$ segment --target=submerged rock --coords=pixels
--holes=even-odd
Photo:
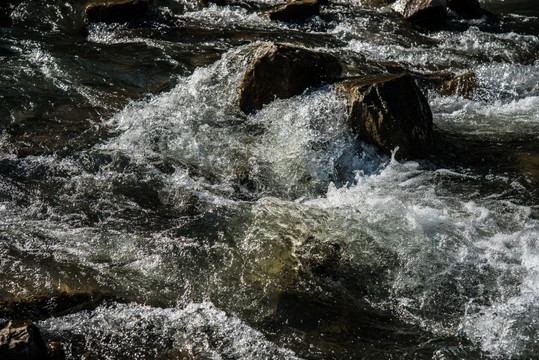
[[[56,292],[48,294],[38,295],[33,295],[32,298],[10,298],[0,299],[0,317],[9,318],[22,317],[36,319],[41,319],[53,316],[61,316],[67,314],[89,309],[93,309],[106,300],[115,298],[109,294],[92,291],[84,292],[79,290],[68,292]]]
[[[207,359],[204,357],[197,357],[193,356],[189,350],[181,348],[174,348],[162,354],[160,354],[157,358],[157,360],[200,360]]]
[[[39,330],[31,321],[25,320],[19,321],[15,320],[9,322],[6,327],[0,330],[0,358],[3,360],[45,360],[49,359],[46,345],[42,338]]]
[[[0,5],[0,27],[8,27],[12,26],[11,12],[10,8],[6,5]]]
[[[99,356],[96,353],[89,351],[81,355],[81,360],[99,360]]]
[[[289,0],[286,4],[278,6],[273,9],[268,11],[267,13],[272,20],[287,21],[299,20],[306,19],[313,16],[319,15],[320,8],[320,4],[319,0]]]
[[[466,98],[470,98],[473,92],[478,86],[478,85],[474,71],[469,71],[445,82],[439,86],[438,91],[441,95],[446,96],[450,96],[454,95],[459,96]]]
[[[408,20],[419,24],[438,25],[445,23],[446,19],[446,12],[447,4],[446,0],[397,0],[391,7],[394,11],[398,13]]]
[[[485,15],[485,13],[479,4],[478,0],[447,0],[448,8],[456,13],[460,16],[466,18],[480,18]]]
[[[415,158],[427,156],[433,150],[433,125],[432,114],[427,100],[410,75],[405,73],[399,74],[381,74],[355,78],[346,80],[337,84],[337,89],[347,95],[349,103],[349,114],[351,127],[361,140],[377,145],[388,153],[398,146],[399,150],[396,155],[400,158]]]
[[[239,104],[242,111],[247,114],[252,113],[277,98],[287,98],[301,93],[309,87],[320,85],[324,82],[333,80],[341,75],[341,66],[338,60],[332,55],[289,45],[279,44],[271,42],[262,45],[256,50],[250,63],[244,75],[239,88]]]
[[[90,0],[87,4],[84,11],[84,17],[86,22],[123,23],[143,18],[148,12],[150,5],[149,0]]]
[[[535,150],[536,151],[530,150],[529,151],[523,150],[519,150],[514,153],[513,157],[518,165],[519,170],[524,174],[527,175],[536,181],[539,181],[539,151]]]

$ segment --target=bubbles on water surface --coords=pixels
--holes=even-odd
[[[116,304],[100,307],[94,310],[40,322],[39,326],[47,333],[60,334],[71,341],[67,353],[69,359],[74,357],[88,351],[108,359],[154,359],[160,357],[173,356],[177,353],[197,358],[220,359],[298,359],[293,352],[281,348],[270,342],[259,332],[251,328],[237,318],[226,314],[209,303],[192,303],[181,309],[171,308],[164,309],[132,304],[128,305]]]
[[[154,97],[150,100],[131,104],[109,122],[122,132],[115,140],[102,146],[107,149],[129,149],[137,159],[153,155],[164,157],[177,166],[186,168],[194,178],[202,179],[201,186],[219,185],[226,194],[240,183],[248,184],[255,190],[272,195],[280,194],[295,197],[323,190],[338,171],[339,166],[348,166],[347,172],[352,173],[350,168],[357,146],[346,127],[347,115],[344,101],[329,87],[309,91],[305,94],[284,100],[276,100],[257,113],[247,117],[239,112],[237,90],[247,58],[246,54],[254,47],[250,46],[226,53],[222,60],[210,66],[198,69],[190,76],[182,79],[172,91]],[[349,165],[342,162],[342,156],[348,156]]]
[[[390,268],[393,274],[389,279],[391,296],[376,301],[399,312],[404,319],[437,333],[455,334],[458,329],[480,344],[484,351],[498,357],[528,357],[538,350],[532,339],[539,330],[539,324],[535,321],[539,298],[534,290],[537,286],[537,238],[539,223],[530,216],[530,208],[496,200],[476,198],[470,201],[444,196],[434,184],[439,177],[457,180],[464,175],[443,170],[429,171],[420,170],[417,163],[409,162],[401,163],[393,162],[378,174],[357,177],[355,185],[341,188],[330,187],[326,198],[308,201],[307,205],[329,209],[344,217],[354,213],[354,221],[360,223],[364,231],[376,239],[382,246],[398,255],[400,265]],[[351,233],[348,240],[355,241]],[[349,224],[344,228],[355,228]],[[486,328],[496,329],[490,332]]]

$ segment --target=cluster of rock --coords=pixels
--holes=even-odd
[[[239,87],[239,107],[246,114],[251,114],[277,98],[286,98],[300,94],[308,88],[330,83],[347,99],[351,130],[359,139],[376,145],[388,153],[399,146],[398,157],[411,158],[424,157],[434,149],[432,115],[426,99],[415,80],[446,96],[455,95],[470,97],[477,85],[473,71],[456,77],[452,74],[410,75],[398,64],[388,71],[392,75],[382,72],[346,79],[341,78],[342,68],[338,59],[333,55],[292,45],[269,42],[261,45],[254,52]],[[375,7],[389,6],[397,13],[414,23],[435,24],[445,21],[448,12],[453,12],[467,18],[481,17],[485,14],[477,0],[363,0],[361,4]],[[141,0],[90,0],[86,3],[84,14],[86,22],[122,22],[146,16],[152,6],[159,5],[159,1]],[[328,0],[289,0],[283,4],[262,12],[272,20],[283,21],[301,21],[320,14],[320,7],[328,4]],[[198,1],[199,6],[208,6],[208,1]],[[219,4],[226,4],[225,0],[213,0]]]
[[[261,45],[254,51],[239,87],[239,106],[244,113],[251,114],[277,98],[286,98],[300,94],[308,88],[331,83],[336,90],[344,95],[348,104],[350,129],[360,140],[376,145],[388,154],[398,146],[397,157],[402,158],[416,158],[428,156],[434,148],[433,124],[432,115],[428,102],[412,76],[399,67],[394,67],[398,73],[380,73],[341,79],[342,68],[337,58],[330,54],[310,50],[297,46],[269,42]],[[417,77],[444,96],[458,95],[468,97],[477,85],[473,71],[455,77],[450,74],[440,74],[430,77]]]
[[[428,25],[444,25],[448,13],[453,13],[463,18],[479,18],[492,15],[483,10],[477,0],[362,0],[360,4],[375,7],[389,6],[392,10],[411,22]],[[141,19],[148,15],[151,9],[160,5],[169,5],[167,0],[88,0],[84,7],[84,20],[89,23],[94,22],[126,22]],[[287,0],[284,4],[275,6],[262,12],[272,20],[289,22],[300,21],[319,15],[321,6],[328,4],[328,0]],[[197,0],[197,4],[202,7],[207,6],[212,2],[221,5],[228,4],[223,0]]]

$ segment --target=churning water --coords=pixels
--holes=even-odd
[[[349,358],[530,359],[539,355],[539,17],[535,1],[485,0],[482,6],[500,15],[500,22],[452,19],[449,30],[424,30],[408,25],[385,8],[373,9],[351,0],[330,1],[319,16],[299,25],[274,22],[255,12],[277,1],[231,1],[229,5],[200,8],[194,2],[175,0],[160,8],[154,20],[132,25],[83,24],[78,2],[8,1],[9,25],[0,29],[0,304],[37,301],[41,307],[38,324],[48,339],[60,339],[71,360],[90,350],[105,359],[155,359],[183,355],[198,359],[345,359]],[[348,130],[345,100],[329,84],[285,100],[277,100],[248,117],[238,109],[237,89],[253,48],[267,40],[295,42],[335,54],[346,64],[349,76],[365,62],[394,61],[418,73],[474,70],[479,86],[471,98],[443,97],[426,89],[441,147],[439,154],[419,161],[398,161],[357,140]],[[54,310],[65,294],[97,295],[107,300],[88,309],[58,315]]]

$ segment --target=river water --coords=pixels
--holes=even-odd
[[[269,20],[258,12],[277,2],[272,0],[230,1],[227,5],[202,7],[188,0],[170,0],[147,20],[129,24],[83,24],[81,1],[6,1],[9,18],[0,30],[0,303],[39,301],[37,323],[46,338],[61,341],[70,360],[90,350],[103,359],[139,359],[174,358],[180,354],[196,359],[533,359],[539,352],[539,9],[535,0],[484,0],[481,5],[499,16],[499,21],[451,19],[448,28],[425,30],[405,23],[387,8],[372,9],[352,0],[335,0],[306,22],[289,24]],[[345,101],[329,84],[268,105],[247,117],[238,108],[237,89],[252,50],[264,41],[292,42],[335,54],[346,66],[346,75],[354,75],[364,62],[393,61],[416,73],[475,71],[479,86],[470,99],[455,96],[445,97],[425,88],[433,112],[439,150],[423,160],[395,160],[349,134]],[[96,306],[60,314],[54,311],[65,294],[89,294],[106,300]]]

